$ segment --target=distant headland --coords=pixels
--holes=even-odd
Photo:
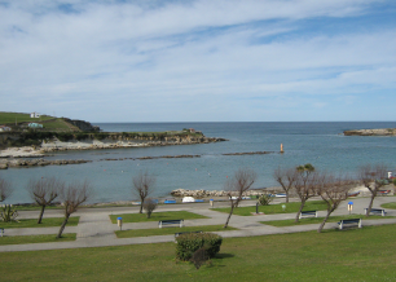
[[[203,133],[192,128],[184,129],[177,131],[151,132],[102,132],[100,128],[86,121],[69,119],[64,117],[60,118],[46,115],[40,115],[36,113],[22,113],[0,112],[0,151],[0,157],[5,158],[20,157],[41,157],[48,152],[68,150],[85,150],[108,149],[159,146],[202,144],[224,141],[229,141],[223,138],[206,137]],[[30,149],[19,150],[18,148],[30,146]]]
[[[387,128],[385,129],[366,129],[348,130],[343,132],[345,136],[396,136],[396,128]]]

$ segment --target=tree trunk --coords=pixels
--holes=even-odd
[[[46,206],[44,205],[41,206],[41,211],[38,219],[37,224],[41,224],[42,222],[42,220],[44,212]]]
[[[234,207],[234,203],[232,201],[231,205],[231,209],[225,224],[223,228],[224,228],[224,229],[228,227],[228,224],[231,217],[232,216]]]
[[[286,192],[286,203],[289,203],[289,194],[290,193]]]
[[[374,193],[372,193],[372,194],[369,205],[367,211],[366,217],[369,217],[369,215],[371,211],[372,207],[376,194]]]
[[[140,200],[141,200],[141,201],[139,213],[142,214],[143,212],[142,213],[143,209],[144,199],[142,196]]]
[[[301,203],[300,208],[296,216],[295,220],[296,224],[299,220],[299,217],[303,209],[305,204],[305,200],[303,201],[301,201]]]
[[[59,232],[56,238],[61,238],[63,232],[70,216],[71,215],[67,213],[65,219],[62,224],[60,228]]]
[[[322,230],[325,225],[325,224],[327,221],[330,215],[334,210],[335,209],[328,211],[327,215],[326,216],[320,225],[317,231],[319,233],[321,233]]]

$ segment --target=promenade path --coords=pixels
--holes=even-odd
[[[174,235],[167,235],[118,239],[113,231],[119,230],[118,224],[112,224],[108,215],[114,214],[137,213],[139,207],[94,208],[82,208],[72,216],[80,216],[79,226],[66,226],[64,233],[77,233],[76,241],[68,242],[60,242],[29,244],[7,245],[0,246],[0,252],[44,250],[93,247],[112,246],[166,242],[174,242]],[[243,237],[302,232],[318,229],[318,224],[283,227],[274,227],[269,225],[261,224],[260,221],[282,220],[295,218],[295,213],[284,214],[249,216],[242,216],[232,215],[229,225],[240,230],[213,232],[225,237]],[[156,211],[188,211],[209,217],[208,219],[185,220],[185,226],[220,225],[224,224],[228,214],[212,211],[208,203],[193,203],[190,204],[160,205]],[[364,208],[368,206],[369,198],[351,198],[342,203],[332,216],[348,214],[347,203],[353,201],[353,214],[364,214]],[[49,234],[57,234],[59,227],[49,228],[18,228],[5,230],[5,236]],[[143,222],[141,223],[123,223],[123,230],[158,228],[158,222]],[[396,218],[389,219],[363,220],[363,226],[390,224],[396,224]],[[381,204],[389,202],[396,202],[396,197],[376,197],[373,208],[379,208]],[[37,218],[40,211],[25,211],[19,213],[21,218]],[[47,210],[44,217],[63,217],[63,210]],[[325,225],[325,229],[333,229],[338,227],[337,223],[332,222]],[[241,206],[254,206],[256,201],[242,201]],[[228,202],[215,202],[216,207],[228,207]],[[388,215],[396,217],[396,210],[387,209]],[[324,216],[327,211],[320,211],[318,216]],[[276,202],[282,202],[284,199],[276,199]],[[175,232],[179,231],[176,226]]]

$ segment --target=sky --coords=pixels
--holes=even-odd
[[[0,111],[32,112],[97,122],[270,121],[396,121],[396,0],[129,0],[0,0]]]

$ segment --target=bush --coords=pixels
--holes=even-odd
[[[271,197],[271,196],[267,194],[264,194],[260,196],[258,200],[260,204],[260,205],[265,206],[270,204],[271,201],[272,203],[273,197]]]
[[[147,218],[151,218],[150,217],[152,213],[157,207],[157,203],[154,199],[148,198],[144,200],[143,207],[146,212],[147,216]]]
[[[216,234],[210,233],[186,233],[188,234],[183,234],[176,238],[177,245],[176,248],[176,257],[181,260],[186,261],[190,260],[195,252],[200,248],[205,247],[205,249],[209,258],[213,258],[220,250],[220,247],[222,243],[222,237]]]

